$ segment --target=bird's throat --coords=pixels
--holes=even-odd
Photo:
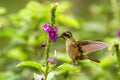
[[[66,47],[68,47],[74,44],[75,44],[75,40],[73,38],[69,38],[65,40],[66,44]]]

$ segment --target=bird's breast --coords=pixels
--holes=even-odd
[[[79,56],[80,58],[80,53],[78,49],[79,48],[74,45],[76,44],[66,44],[66,51],[71,59],[74,60],[76,60]]]

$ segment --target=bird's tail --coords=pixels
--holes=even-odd
[[[89,59],[95,62],[100,63],[100,60],[90,57],[87,57],[87,59]]]

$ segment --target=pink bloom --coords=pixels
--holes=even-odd
[[[48,24],[44,24],[43,30],[48,32],[49,31],[51,30],[51,26]]]
[[[44,76],[42,76],[40,80],[45,80]]]
[[[48,61],[53,64],[57,64],[56,60],[55,62],[56,55],[56,51],[55,49],[54,57],[52,58],[48,58]]]
[[[52,30],[50,25],[48,24],[44,24],[43,30],[48,32],[48,36],[51,40],[52,42],[56,42],[56,41],[58,34],[58,29],[56,25],[53,30]]]
[[[48,34],[50,39],[53,41],[51,42],[56,42],[57,37],[58,33],[58,28],[56,27],[55,26],[54,30],[50,30]]]
[[[55,60],[53,59],[55,58],[48,58],[48,61],[52,63],[52,64],[56,64]]]

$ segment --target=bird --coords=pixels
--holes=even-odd
[[[100,60],[98,59],[93,58],[89,57],[86,55],[84,54],[87,53],[94,52],[98,50],[102,50],[101,49],[109,47],[109,44],[105,42],[98,40],[82,40],[76,41],[73,37],[72,33],[69,31],[65,31],[59,36],[61,37],[65,40],[66,46],[66,51],[71,59],[72,59],[73,63],[73,65],[76,65],[78,60],[83,60],[88,59],[98,63],[100,63]]]

